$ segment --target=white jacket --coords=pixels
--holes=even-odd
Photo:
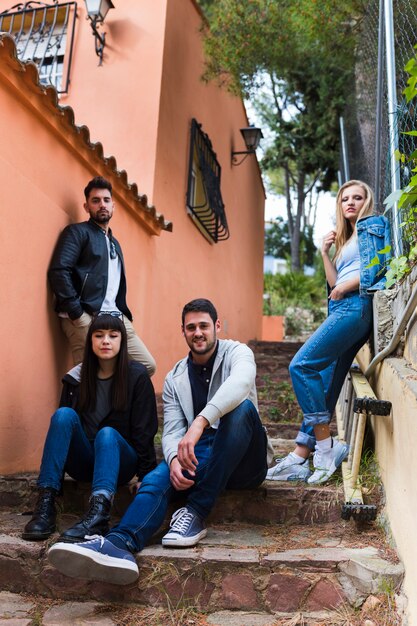
[[[206,405],[200,413],[212,425],[224,415],[230,412],[248,398],[258,409],[255,381],[256,373],[256,366],[253,353],[248,346],[237,341],[227,340],[219,340],[218,350],[214,363],[208,394],[208,400]],[[185,357],[175,365],[173,369],[166,376],[163,393],[164,413],[164,423],[162,439],[162,446],[165,459],[168,465],[177,454],[178,443],[191,425],[195,417],[187,363],[189,357]]]

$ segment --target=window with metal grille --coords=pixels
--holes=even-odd
[[[38,67],[40,82],[45,85],[53,85],[59,93],[67,93],[70,80],[70,74],[74,35],[74,30],[77,8],[77,2],[60,2],[53,0],[50,4],[34,1],[17,4],[0,14],[0,32],[6,32],[14,37],[16,44],[18,58],[22,61],[32,60]]]
[[[187,194],[186,200],[188,213],[204,236],[212,243],[228,239],[230,235],[220,188],[221,168],[213,151],[211,142],[206,133],[201,130],[201,125],[193,118],[191,126],[191,136]]]

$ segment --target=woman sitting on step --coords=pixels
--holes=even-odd
[[[88,332],[83,363],[75,367],[64,376],[60,407],[52,416],[44,448],[40,472],[37,483],[39,494],[33,517],[26,525],[22,537],[28,540],[43,540],[50,536],[56,529],[55,498],[61,490],[64,471],[77,481],[92,481],[92,490],[89,509],[77,523],[62,534],[61,540],[72,542],[83,540],[86,535],[105,534],[108,530],[112,501],[118,485],[127,483],[136,474],[139,480],[155,467],[156,461],[153,439],[157,431],[157,419],[154,389],[145,367],[137,362],[128,360],[126,330],[118,312],[103,312],[94,317]]]
[[[343,383],[356,354],[369,337],[372,325],[372,292],[384,287],[385,278],[381,278],[381,273],[390,255],[389,223],[385,217],[373,214],[373,195],[371,189],[362,181],[352,180],[345,183],[339,190],[336,201],[336,228],[324,237],[321,250],[327,282],[330,288],[328,317],[300,349],[292,360],[289,369],[295,393],[303,414],[303,421],[297,437],[295,450],[279,461],[269,470],[266,478],[270,480],[307,480],[310,484],[326,482],[348,455],[349,446],[331,437],[329,426]],[[314,473],[310,471],[309,456],[314,449]],[[336,252],[331,260],[329,253],[333,244]],[[379,263],[372,262],[379,257]]]

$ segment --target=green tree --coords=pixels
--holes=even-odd
[[[266,255],[270,255],[276,258],[291,259],[291,243],[288,230],[288,224],[280,215],[272,223],[266,224],[264,242],[264,251]],[[313,226],[307,226],[301,236],[300,249],[300,255],[301,265],[314,266],[315,261],[316,247],[313,238]]]
[[[344,4],[336,0],[300,0],[296,3],[288,0],[201,0],[211,24],[204,27],[206,59],[205,80],[215,79],[232,92],[254,97],[254,105],[272,139],[261,165],[272,180],[281,171],[286,202],[291,254],[291,268],[297,272],[302,268],[303,237],[313,225],[307,218],[306,199],[313,189],[317,191],[329,189],[338,167],[338,121],[344,107],[353,79],[355,38],[358,24],[366,4],[365,0],[345,0]]]
[[[265,229],[264,248],[265,255],[270,255],[276,258],[287,258],[290,254],[290,240],[288,232],[288,225],[284,221],[282,217],[278,217],[271,223],[266,225]]]

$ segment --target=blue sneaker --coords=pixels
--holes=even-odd
[[[170,525],[170,530],[166,533],[162,539],[162,545],[166,547],[190,547],[196,545],[201,539],[207,535],[207,530],[204,522],[197,514],[187,507],[183,507],[175,512],[172,517]]]
[[[317,448],[313,458],[314,472],[308,479],[308,484],[320,484],[326,482],[347,457],[349,452],[349,445],[341,442],[334,438],[332,438],[332,446],[327,452],[320,452]]]
[[[49,550],[47,554],[49,562],[62,573],[71,577],[107,582],[119,585],[124,585],[132,583],[138,579],[139,573],[135,558],[129,551],[120,549],[102,536],[95,535],[90,537],[88,541],[73,544],[61,542],[55,543]]]

